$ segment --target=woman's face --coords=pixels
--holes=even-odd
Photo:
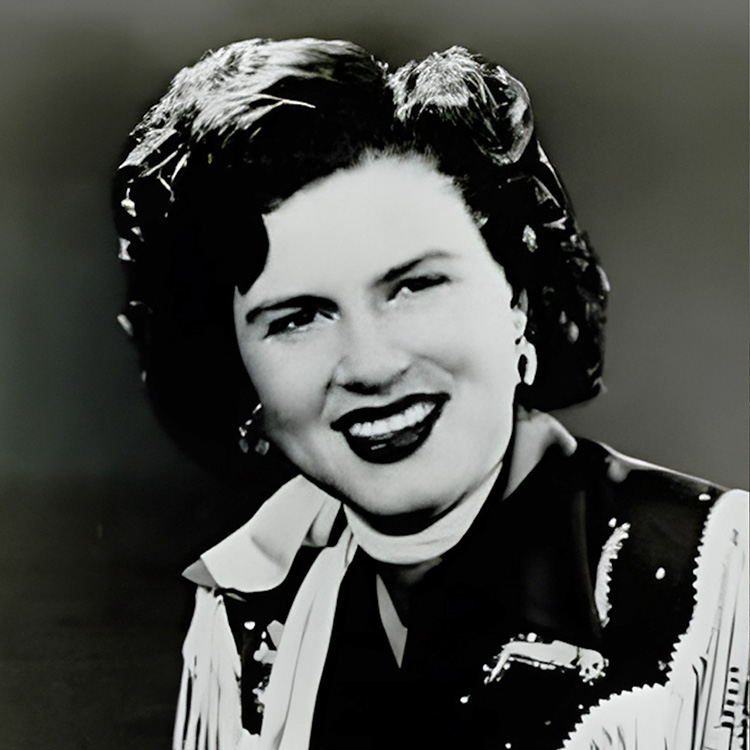
[[[270,250],[264,270],[246,294],[234,293],[235,326],[243,360],[262,404],[266,435],[311,479],[385,528],[425,524],[478,487],[501,463],[512,432],[514,391],[519,380],[517,342],[525,330],[526,313],[512,303],[512,292],[501,267],[491,257],[456,188],[432,167],[417,158],[380,157],[326,178],[298,192],[265,218]]]

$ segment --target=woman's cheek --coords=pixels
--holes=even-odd
[[[327,389],[327,371],[331,369],[328,360],[320,356],[320,350],[300,342],[287,346],[281,346],[266,359],[253,381],[264,408],[266,422],[268,429],[286,431],[299,429],[318,417],[322,410]]]
[[[467,335],[466,320],[466,309],[456,300],[438,300],[433,304],[427,303],[401,313],[397,326],[402,346],[417,354],[438,362],[446,366],[459,364],[464,358]]]

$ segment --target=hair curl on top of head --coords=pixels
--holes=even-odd
[[[536,139],[528,94],[522,84],[504,70],[457,46],[395,71],[349,42],[302,39],[285,41],[253,40],[233,44],[207,55],[175,77],[166,95],[147,113],[132,134],[130,151],[118,170],[114,187],[114,209],[128,280],[129,303],[122,320],[138,346],[152,402],[168,430],[195,456],[221,468],[235,469],[236,426],[252,409],[253,392],[238,353],[232,314],[234,288],[246,291],[263,269],[269,246],[262,217],[302,187],[374,154],[420,154],[453,180],[476,220],[490,252],[502,266],[517,296],[526,291],[529,308],[528,338],[536,347],[540,366],[533,386],[519,385],[518,398],[526,407],[557,409],[593,397],[601,387],[604,312],[608,283],[584,234],[580,232],[563,186]]]
[[[528,95],[524,86],[499,66],[489,66],[463,48],[455,46],[441,53],[434,53],[421,62],[411,62],[398,69],[390,78],[389,84],[393,90],[396,103],[395,116],[400,122],[412,124],[412,136],[416,137],[420,129],[413,126],[419,123],[429,141],[429,126],[448,127],[461,127],[471,131],[473,139],[486,157],[499,166],[511,164],[519,160],[533,133],[533,118]]]

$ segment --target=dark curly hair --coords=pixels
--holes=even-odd
[[[241,469],[236,427],[251,411],[255,396],[239,355],[231,312],[235,286],[244,294],[263,269],[269,246],[262,217],[308,183],[359,162],[367,153],[420,154],[455,181],[492,255],[502,266],[516,294],[526,291],[529,307],[528,339],[536,346],[539,363],[535,384],[518,386],[517,398],[525,406],[549,411],[589,399],[600,391],[607,282],[587,238],[579,229],[564,188],[536,139],[528,94],[522,84],[503,69],[458,46],[393,71],[358,46],[344,41],[299,40],[245,40],[206,54],[198,63],[177,73],[165,96],[147,113],[132,134],[127,157],[117,171],[114,187],[114,210],[128,282],[128,305],[119,320],[135,339],[152,404],[170,433],[194,456],[225,471]]]

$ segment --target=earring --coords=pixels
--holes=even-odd
[[[531,386],[536,378],[538,363],[536,347],[523,335],[518,343],[518,347],[520,354],[518,364],[519,373],[521,381],[526,385]]]
[[[238,429],[240,437],[239,440],[239,446],[242,452],[246,454],[250,452],[250,433],[253,428],[257,435],[254,451],[259,455],[263,456],[267,454],[271,444],[261,434],[261,430],[258,426],[261,420],[262,414],[262,404],[258,403],[252,412],[251,417],[244,422]]]

